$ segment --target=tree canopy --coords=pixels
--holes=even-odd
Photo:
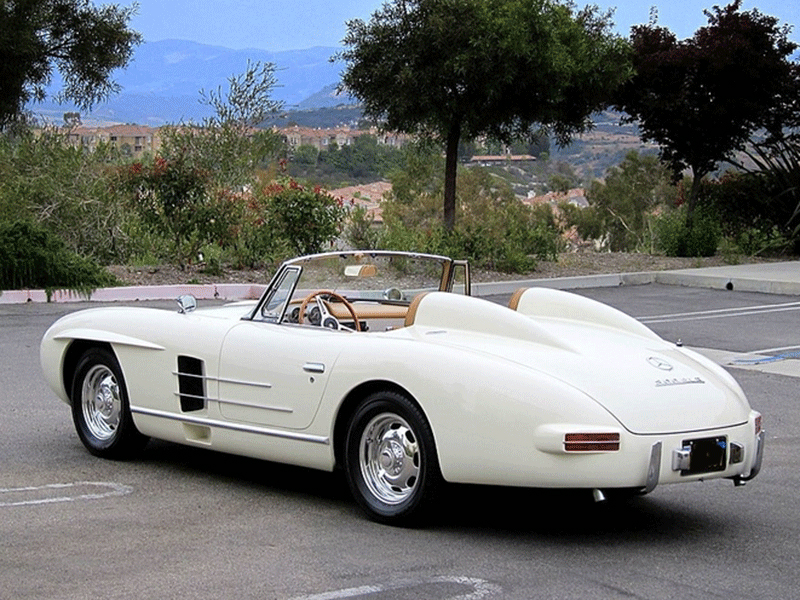
[[[458,145],[462,138],[470,140],[485,135],[507,143],[545,131],[553,134],[558,142],[564,145],[572,135],[590,128],[589,115],[609,103],[613,91],[630,76],[627,41],[611,33],[610,13],[600,14],[595,6],[576,11],[573,4],[547,0],[396,0],[374,13],[370,21],[350,20],[343,50],[337,57],[347,62],[341,85],[362,102],[366,116],[383,122],[387,129],[433,137],[446,145],[444,204],[444,225],[451,230],[455,222],[455,193]]]
[[[694,179],[689,197],[687,214],[690,221],[701,180],[735,151],[742,149],[755,132],[762,130],[775,136],[797,116],[797,104],[800,91],[800,66],[789,59],[798,46],[788,39],[790,27],[779,25],[777,18],[761,14],[757,9],[741,12],[741,0],[736,0],[723,8],[716,6],[706,13],[708,25],[699,29],[691,38],[679,42],[673,32],[654,23],[633,27],[631,36],[636,74],[620,91],[615,105],[639,123],[643,138],[661,145],[662,157],[678,176],[686,168],[691,169]]]
[[[141,42],[141,35],[127,28],[127,24],[137,7],[121,8],[115,5],[94,6],[87,0],[15,0],[0,2],[0,128],[17,118],[23,111],[27,101],[44,99],[46,86],[51,82],[54,68],[60,72],[64,83],[58,99],[73,101],[79,108],[86,109],[118,90],[118,86],[111,78],[112,70],[125,66],[131,58],[134,47]]]

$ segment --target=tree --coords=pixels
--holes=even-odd
[[[613,251],[653,251],[653,238],[652,234],[653,218],[657,208],[673,205],[678,191],[670,184],[669,169],[654,155],[642,155],[635,151],[630,151],[620,165],[610,168],[606,173],[604,182],[594,181],[586,194],[591,206],[585,210],[594,212],[609,249]],[[586,234],[579,226],[579,233]],[[590,228],[595,225],[589,221]]]
[[[165,127],[162,131],[162,143],[158,157],[144,164],[133,164],[123,175],[128,189],[132,191],[132,205],[144,222],[154,231],[170,240],[176,257],[182,269],[195,257],[203,246],[213,243],[224,245],[233,236],[228,225],[235,220],[234,213],[248,213],[250,208],[264,213],[253,198],[253,191],[261,187],[257,171],[277,156],[284,146],[274,131],[254,128],[269,115],[278,110],[282,104],[270,97],[275,84],[274,63],[248,63],[245,73],[229,77],[227,91],[220,88],[209,93],[201,91],[201,99],[215,110],[215,114],[199,125],[194,124]],[[256,217],[262,221],[266,214]]]
[[[272,98],[272,92],[276,84],[274,63],[248,62],[245,72],[228,77],[228,87],[209,92],[200,90],[201,102],[211,107],[215,114],[199,124],[171,126],[162,129],[162,145],[159,155],[168,160],[189,161],[196,168],[208,174],[213,188],[239,189],[253,185],[256,171],[274,159],[284,148],[280,138],[274,131],[256,127],[282,107],[282,103]]]
[[[382,122],[387,129],[432,137],[445,145],[444,223],[452,231],[455,221],[457,155],[460,141],[486,135],[507,143],[551,129],[560,145],[566,144],[573,134],[589,129],[591,113],[607,104],[614,89],[630,75],[627,42],[610,32],[610,13],[599,14],[594,6],[576,12],[573,5],[550,0],[395,0],[374,13],[370,21],[350,20],[344,43],[346,48],[335,57],[347,62],[341,85],[362,101],[366,116]]]
[[[757,9],[741,13],[741,0],[736,0],[724,8],[717,7],[705,12],[709,24],[698,30],[691,39],[680,41],[667,29],[656,25],[655,21],[632,28],[635,76],[621,88],[615,103],[633,121],[638,121],[644,139],[661,145],[661,156],[672,168],[677,178],[686,167],[692,171],[693,181],[687,204],[687,223],[691,221],[702,180],[735,151],[742,149],[754,133],[763,129],[769,134],[777,134],[795,112],[800,90],[800,66],[789,59],[798,46],[788,40],[789,26],[779,26],[777,18],[761,14]]]
[[[228,89],[224,92],[221,86],[209,92],[201,90],[201,101],[214,109],[215,115],[206,123],[214,126],[228,124],[234,125],[240,129],[242,133],[250,133],[252,128],[260,126],[283,107],[283,102],[272,98],[272,93],[278,82],[275,75],[276,65],[270,62],[248,61],[245,73],[228,77]]]
[[[29,100],[44,100],[46,86],[51,81],[54,68],[60,72],[65,84],[58,96],[59,100],[70,100],[84,110],[118,90],[119,86],[111,80],[112,70],[126,66],[131,57],[134,47],[141,42],[141,35],[127,28],[127,23],[138,8],[135,4],[127,9],[114,5],[94,6],[87,0],[17,0],[0,2],[0,129],[17,119]]]

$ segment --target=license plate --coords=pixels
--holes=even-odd
[[[723,436],[689,440],[683,440],[683,448],[690,451],[690,461],[689,468],[681,471],[682,475],[700,474],[725,470],[727,462],[727,438]]]

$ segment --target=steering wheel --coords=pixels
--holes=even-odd
[[[320,325],[334,329],[339,329],[343,327],[338,321],[329,311],[321,296],[329,296],[343,304],[353,318],[355,331],[361,330],[359,321],[354,308],[344,297],[332,291],[326,290],[319,290],[311,293],[303,300],[298,313],[297,321],[300,325],[304,322],[305,314],[308,305],[312,299],[316,299],[316,303],[321,314]],[[345,326],[344,329],[350,329]]]

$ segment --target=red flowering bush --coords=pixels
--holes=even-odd
[[[196,257],[200,249],[208,243],[217,242],[225,235],[227,219],[224,203],[218,203],[209,191],[210,183],[207,174],[195,167],[182,157],[171,160],[157,157],[150,164],[135,163],[129,167],[126,175],[127,185],[133,193],[133,208],[146,226],[170,242],[175,259],[182,268]]]
[[[341,200],[335,198],[319,187],[308,189],[291,179],[286,182],[272,183],[264,189],[264,195],[268,200],[273,224],[298,254],[308,254],[321,251],[325,245],[333,243],[340,232],[346,215],[346,211]]]

